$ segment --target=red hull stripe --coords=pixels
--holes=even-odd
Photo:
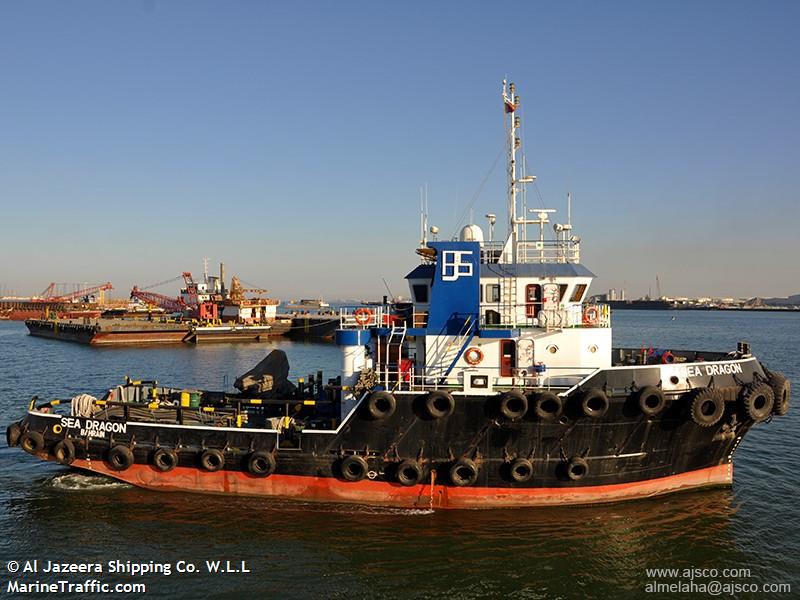
[[[162,491],[180,491],[291,498],[306,500],[368,504],[403,507],[466,508],[511,507],[600,503],[649,497],[676,491],[715,486],[724,486],[732,484],[732,464],[726,464],[660,478],[637,482],[596,486],[522,489],[471,487],[460,488],[428,483],[410,487],[379,481],[346,482],[333,478],[276,474],[262,479],[240,471],[220,471],[211,473],[192,468],[177,467],[168,473],[163,473],[148,465],[136,464],[123,472],[112,471],[104,462],[78,459],[72,466],[107,475],[140,487]]]

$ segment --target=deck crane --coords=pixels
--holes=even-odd
[[[130,295],[131,299],[138,299],[143,301],[148,304],[162,308],[170,312],[182,312],[188,308],[186,303],[182,299],[168,296],[161,294],[143,290],[134,285]]]
[[[72,292],[60,295],[52,295],[57,283],[52,282],[42,294],[42,297],[35,301],[47,303],[60,303],[78,301],[82,300],[87,303],[92,295],[113,289],[113,285],[109,282],[102,284],[77,290]]]

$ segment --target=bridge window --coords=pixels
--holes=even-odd
[[[577,284],[574,290],[571,298],[571,302],[581,302],[585,292],[587,288],[587,284]]]
[[[412,289],[416,303],[426,303],[429,301],[428,286],[425,284],[413,284]]]

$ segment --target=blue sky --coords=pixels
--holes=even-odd
[[[664,292],[675,295],[779,296],[800,292],[800,269],[797,259],[800,206],[795,178],[800,162],[800,38],[796,34],[800,5],[795,2],[432,3],[322,2],[7,2],[0,7],[0,286],[28,293],[40,291],[50,282],[114,282],[117,294],[202,267],[202,257],[225,261],[229,271],[280,296],[380,297],[385,276],[395,294],[406,292],[402,276],[415,265],[420,185],[428,184],[431,220],[449,235],[489,171],[504,141],[499,85],[505,74],[516,82],[521,96],[526,156],[546,205],[563,210],[568,188],[574,195],[573,223],[583,239],[583,262],[598,275],[595,291],[624,286],[632,296],[645,294],[659,274]],[[475,216],[506,210],[502,159],[473,205]]]

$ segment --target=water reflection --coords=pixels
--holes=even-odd
[[[533,598],[574,597],[577,589],[583,597],[618,597],[622,594],[642,595],[646,568],[716,566],[746,562],[731,533],[731,522],[736,510],[730,489],[680,494],[655,499],[603,506],[479,511],[441,511],[407,510],[173,493],[154,493],[110,482],[101,477],[60,470],[43,476],[34,483],[35,494],[9,511],[27,524],[28,536],[17,545],[22,552],[33,554],[67,536],[83,556],[106,560],[112,547],[123,561],[158,556],[164,560],[222,558],[251,561],[260,576],[249,579],[247,585],[262,592],[298,589],[298,577],[323,594],[332,578],[339,578],[335,588],[345,596],[390,596],[527,597]],[[196,576],[215,590],[219,583],[210,575]],[[166,589],[176,582],[160,582]]]

